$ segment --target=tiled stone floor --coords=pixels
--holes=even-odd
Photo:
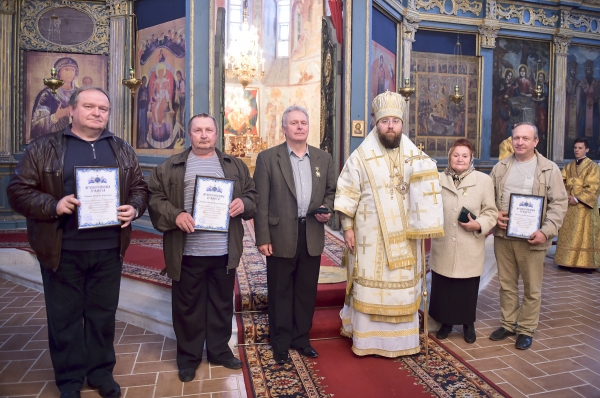
[[[514,337],[498,343],[488,339],[489,334],[499,326],[498,282],[495,278],[480,295],[478,303],[477,342],[471,345],[465,343],[461,334],[455,331],[443,342],[513,397],[600,397],[600,271],[591,275],[571,273],[557,269],[551,259],[547,259],[544,278],[542,308],[539,327],[530,350],[522,351],[514,349]],[[175,341],[122,322],[118,322],[116,339],[117,363],[114,377],[122,386],[123,396],[127,398],[170,397],[246,397],[242,373],[203,363],[199,369],[195,381],[184,384],[179,381],[175,361]],[[58,397],[47,347],[46,327],[43,294],[0,278],[0,397]],[[81,392],[84,397],[98,396],[97,392],[89,390]]]
[[[176,349],[175,341],[123,322],[117,322],[115,345],[117,356],[117,363],[114,371],[115,379],[122,387],[122,396],[126,398],[175,397],[230,398],[245,398],[246,394],[241,370],[233,371],[220,366],[213,366],[204,361],[197,371],[196,380],[183,384],[178,378],[175,360]],[[59,397],[60,393],[55,385],[53,372],[48,350],[46,318],[43,294],[0,278],[0,397]],[[82,397],[99,397],[97,392],[86,387],[82,391]]]
[[[453,332],[443,343],[514,398],[525,397],[593,397],[600,398],[600,271],[592,274],[575,274],[560,269],[547,257],[544,272],[540,320],[531,349],[524,351],[515,349],[515,336],[497,343],[488,339],[489,335],[500,326],[499,284],[496,277],[479,296],[476,322],[477,340],[473,345],[464,342],[462,333]],[[455,328],[462,332],[462,326]]]

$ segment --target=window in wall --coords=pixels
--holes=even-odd
[[[232,32],[237,32],[240,30],[243,20],[243,0],[229,0],[228,9],[227,16],[228,14],[228,34],[227,43],[229,44],[235,35],[234,33],[232,36]]]
[[[284,58],[289,56],[289,48],[290,26],[290,0],[279,0],[277,3],[277,39],[276,56],[279,58]]]

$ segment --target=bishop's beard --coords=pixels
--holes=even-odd
[[[394,149],[399,147],[402,135],[403,134],[395,135],[392,137],[390,137],[386,134],[378,131],[378,134],[379,140],[383,146],[387,149]]]

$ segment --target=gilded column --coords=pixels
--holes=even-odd
[[[567,57],[568,55],[568,49],[572,39],[569,35],[559,34],[554,36],[555,52],[555,71],[553,129],[552,143],[553,142],[552,158],[555,162],[564,160],[565,126],[566,98]]]
[[[492,152],[491,143],[492,119],[492,111],[491,113],[493,99],[492,95],[493,77],[493,52],[496,45],[495,41],[499,30],[499,24],[495,19],[495,2],[490,1],[487,5],[485,18],[483,24],[479,26],[479,37],[480,55],[482,59],[482,70],[480,71],[481,81],[481,109],[480,130],[481,134],[478,145],[479,149],[479,157],[481,161],[490,161]]]
[[[411,60],[412,44],[415,40],[415,35],[419,25],[418,12],[408,9],[406,9],[404,17],[402,21],[402,28],[403,32],[402,36],[403,42],[402,67],[402,79],[400,82],[400,86],[402,87],[406,78],[410,79],[410,70]],[[410,117],[410,108],[408,105],[405,110],[404,119],[404,132],[408,133],[410,130],[410,123],[409,125]],[[410,82],[413,85],[417,82]]]
[[[122,79],[130,76],[128,70],[130,66],[133,48],[133,39],[130,35],[129,22],[130,1],[116,0],[107,0],[106,3],[110,10],[110,22],[109,69],[108,86],[111,99],[111,112],[109,122],[109,129],[117,136],[131,143],[132,141],[132,104],[130,91],[122,85]]]
[[[11,153],[12,147],[12,138],[15,133],[14,124],[14,113],[15,115],[13,96],[14,90],[10,88],[14,86],[13,65],[14,59],[12,55],[14,51],[13,25],[15,16],[16,4],[16,0],[0,0],[0,53],[3,55],[0,59],[0,85],[3,89],[0,90],[0,162],[12,162],[14,159]]]

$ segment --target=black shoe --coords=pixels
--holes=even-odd
[[[87,385],[93,389],[97,389],[100,396],[104,398],[117,398],[121,396],[121,392],[120,385],[113,380],[108,381],[102,384],[98,385],[90,383],[88,379]]]
[[[506,339],[507,337],[515,335],[515,333],[504,328],[505,327],[501,327],[495,331],[491,334],[489,338],[494,341],[500,341]]]
[[[276,363],[280,365],[282,365],[290,362],[291,361],[289,355],[289,354],[287,351],[282,353],[276,354],[274,353],[273,357]]]
[[[586,268],[570,267],[569,270],[570,272],[575,273],[579,273],[592,274],[594,271],[594,269]]]
[[[515,348],[521,350],[526,350],[530,348],[532,344],[533,337],[531,336],[525,335],[520,333],[517,337],[516,341]]]
[[[195,379],[196,371],[194,368],[182,368],[184,369],[179,369],[178,375],[180,380],[183,382],[189,382]]]
[[[119,384],[113,380],[100,385],[98,389],[99,395],[104,398],[117,398],[121,396],[121,390]]]
[[[64,391],[66,392],[61,392],[60,398],[80,398],[80,392],[78,391]]]
[[[474,324],[472,323],[468,325],[463,325],[464,340],[469,344],[473,344],[476,340],[476,336]]]
[[[317,352],[313,347],[309,346],[297,350],[302,356],[310,358],[316,358],[318,357],[318,353]]]
[[[220,362],[210,362],[215,365],[219,365],[229,369],[237,370],[242,368],[242,363],[240,360],[235,357],[232,357]]]
[[[436,334],[436,338],[440,340],[446,339],[451,332],[453,328],[453,325],[443,324],[442,325]]]

